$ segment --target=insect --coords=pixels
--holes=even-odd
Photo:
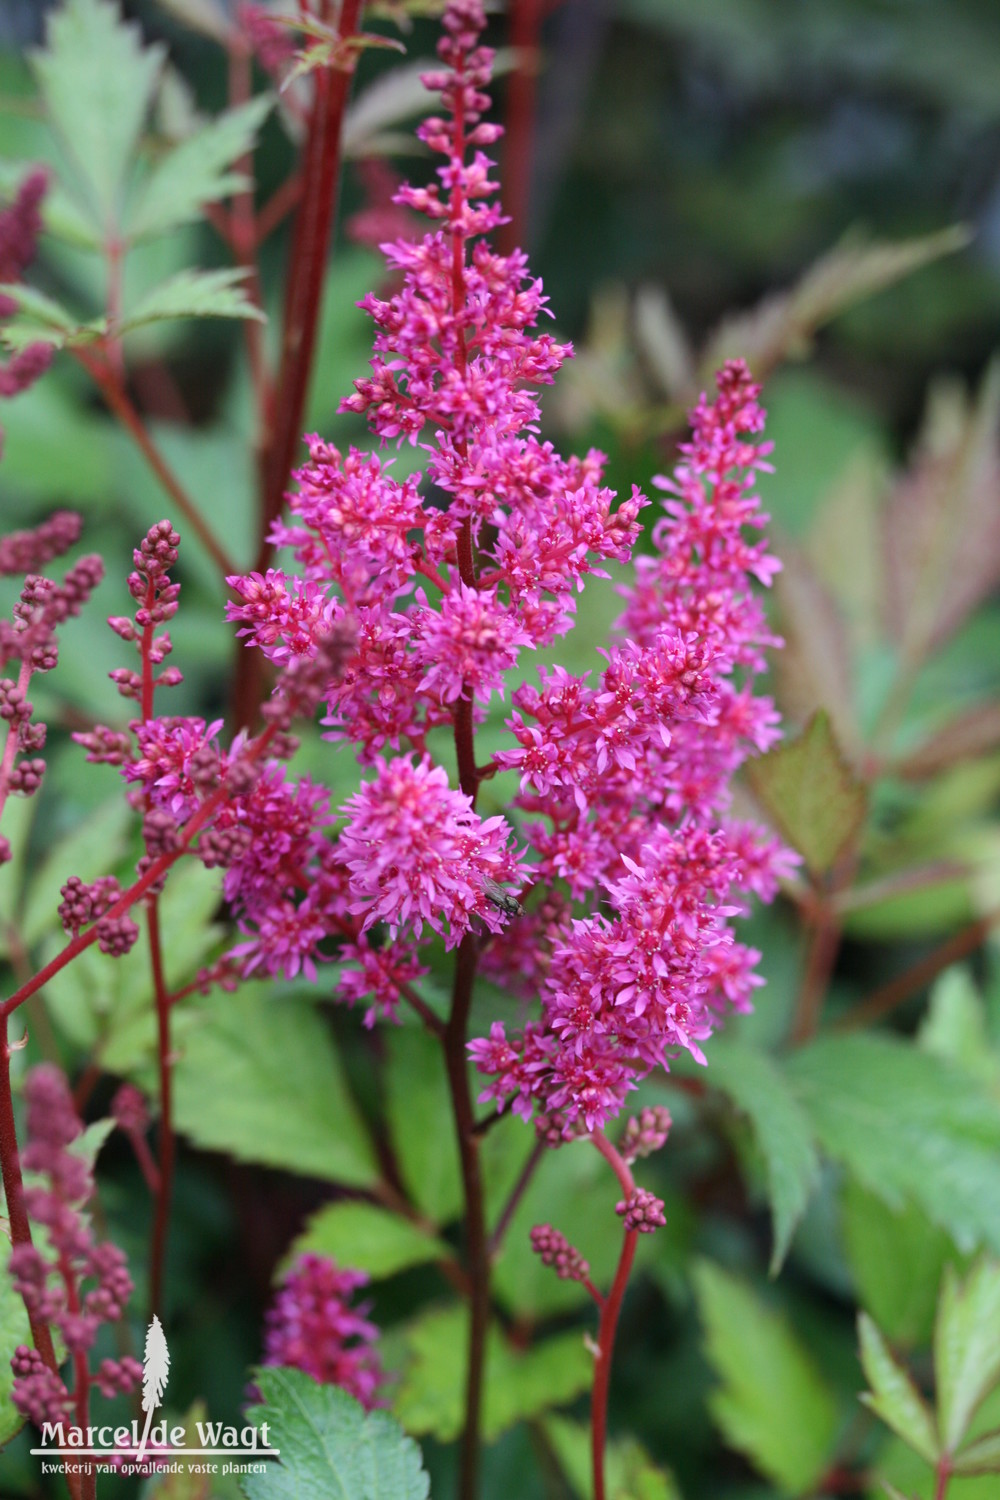
[[[508,916],[515,917],[523,915],[524,909],[516,898],[502,886],[488,877],[483,877],[482,885],[484,894],[488,900],[502,912]]]

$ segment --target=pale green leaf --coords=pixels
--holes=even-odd
[[[182,1047],[175,1071],[177,1128],[201,1148],[229,1153],[239,1159],[354,1186],[371,1186],[379,1175],[373,1147],[348,1090],[333,1041],[320,1013],[308,1001],[275,996],[254,987],[245,987],[235,996],[215,997]]]
[[[814,875],[826,873],[858,834],[865,818],[866,792],[845,761],[825,712],[819,711],[812,716],[801,735],[748,762],[746,773],[754,794],[779,831],[802,855]]]
[[[293,1242],[280,1270],[285,1268],[301,1254],[308,1252],[330,1257],[341,1266],[348,1266],[366,1273],[376,1281],[415,1265],[450,1257],[451,1253],[447,1245],[409,1220],[376,1205],[357,1201],[342,1201],[322,1208],[310,1218],[305,1229]]]
[[[610,1500],[681,1500],[672,1476],[656,1466],[641,1444],[635,1438],[627,1437],[608,1442],[605,1459],[606,1486]],[[560,1415],[547,1414],[540,1423],[547,1443],[554,1453],[558,1463],[578,1500],[593,1500],[591,1438],[589,1425]]]
[[[929,1008],[918,1035],[919,1045],[929,1053],[956,1063],[965,1068],[1000,1100],[1000,1056],[990,1038],[984,1001],[968,969],[963,966],[952,966],[941,975],[932,988]]]
[[[138,26],[123,21],[118,5],[106,0],[69,0],[49,14],[45,50],[35,54],[34,64],[47,114],[79,172],[91,218],[104,234],[113,232],[120,220],[124,188],[165,55],[163,46],[144,47]]]
[[[417,1435],[429,1434],[445,1442],[456,1440],[462,1430],[468,1349],[468,1313],[462,1306],[449,1306],[424,1312],[405,1329],[403,1366],[392,1409],[407,1430]],[[488,1334],[484,1380],[483,1436],[490,1443],[517,1422],[571,1401],[591,1384],[594,1363],[579,1331],[552,1336],[523,1352],[513,1350],[494,1325]]]
[[[965,1436],[971,1419],[981,1402],[1000,1378],[1000,1263],[984,1259],[977,1264],[961,1283],[951,1268],[946,1272],[940,1299],[934,1337],[934,1361],[941,1437],[946,1450],[954,1452]]]
[[[132,910],[141,930],[138,941],[126,956],[116,959],[102,953],[95,943],[51,979],[44,989],[47,1008],[60,1030],[80,1047],[95,1054],[105,1069],[151,1085],[158,1044],[156,1015],[145,918],[141,907]],[[172,991],[191,981],[217,948],[221,931],[212,920],[218,906],[218,875],[191,860],[172,869],[159,903],[166,981]],[[174,1006],[171,1021],[172,1044],[181,1047],[186,1031],[199,1022],[197,1012],[191,1005]],[[51,937],[46,952],[58,946]]]
[[[708,341],[700,365],[708,380],[728,357],[745,357],[758,378],[764,378],[785,358],[800,358],[808,352],[813,335],[838,313],[939,258],[959,250],[969,243],[970,231],[960,225],[899,242],[870,242],[858,232],[851,232],[812,265],[789,291],[770,294],[751,311],[728,316]]]
[[[17,305],[17,312],[4,321],[0,335],[5,346],[16,353],[31,343],[44,342],[61,348],[79,329],[78,320],[55,300],[25,283],[0,283],[0,297],[7,297]]]
[[[428,1500],[429,1482],[418,1447],[385,1411],[366,1412],[359,1402],[335,1386],[318,1384],[300,1370],[264,1367],[253,1379],[262,1399],[248,1414],[257,1427],[267,1424],[269,1446],[280,1450],[280,1460],[266,1463],[263,1473],[246,1476],[239,1481],[247,1500],[306,1500],[306,1496],[329,1500]]]
[[[819,1166],[809,1121],[777,1062],[763,1052],[724,1039],[713,1047],[709,1082],[722,1090],[749,1119],[766,1168],[774,1225],[774,1242],[770,1273],[775,1274],[784,1260],[795,1228],[802,1215],[818,1179]]]
[[[116,330],[120,334],[157,321],[203,317],[248,318],[264,321],[263,312],[249,301],[241,284],[248,274],[242,267],[207,271],[194,269],[181,272],[155,288],[131,308],[126,310]]]
[[[807,1353],[783,1319],[764,1304],[747,1284],[706,1260],[694,1267],[694,1283],[706,1337],[706,1356],[722,1383],[709,1397],[710,1408],[729,1445],[746,1455],[758,1470],[786,1493],[795,1496],[812,1490],[828,1466],[838,1421],[834,1397]]]
[[[387,1122],[394,1156],[402,1183],[413,1202],[435,1223],[444,1225],[459,1215],[463,1200],[458,1153],[453,1131],[442,1132],[439,1122],[449,1118],[451,1106],[442,1052],[438,1042],[420,1026],[406,1025],[389,1029],[385,1037],[386,1061],[383,1073]]]
[[[785,1068],[812,1123],[815,1134],[826,1153],[849,1168],[857,1180],[891,1206],[899,1208],[911,1200],[950,1235],[960,1250],[968,1251],[985,1242],[1000,1251],[1000,1107],[963,1071],[923,1052],[910,1043],[887,1036],[824,1037],[789,1057]]]
[[[941,1449],[932,1414],[903,1366],[896,1360],[875,1324],[865,1313],[859,1315],[860,1354],[863,1369],[871,1390],[860,1399],[928,1463],[935,1464]]]
[[[215,202],[245,186],[245,178],[239,173],[227,169],[251,149],[258,131],[273,103],[273,96],[262,95],[241,106],[227,111],[178,145],[160,160],[137,192],[126,216],[124,231],[130,240],[136,241],[198,219],[202,204]]]
[[[853,1275],[859,1302],[892,1341],[908,1346],[929,1344],[934,1319],[943,1267],[956,1256],[954,1246],[945,1232],[928,1222],[926,1214],[911,1201],[894,1208],[850,1177],[845,1184],[841,1202],[842,1243]]]
[[[953,1472],[960,1474],[1000,1473],[1000,1429],[985,1434],[969,1443],[959,1451],[953,1462]]]

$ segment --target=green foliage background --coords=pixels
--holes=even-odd
[[[621,1332],[613,1386],[613,1492],[618,1500],[756,1500],[778,1495],[933,1494],[933,1472],[899,1409],[898,1356],[930,1401],[937,1376],[930,1349],[943,1274],[1000,1252],[1000,962],[985,922],[1000,903],[1000,474],[996,351],[1000,305],[1000,16],[989,0],[624,0],[615,8],[570,0],[548,20],[529,248],[578,357],[548,401],[549,432],[564,446],[605,448],[615,483],[643,485],[669,465],[684,406],[719,351],[753,353],[765,369],[776,469],[763,488],[786,569],[774,616],[788,643],[774,680],[792,740],[753,771],[739,793],[802,850],[810,884],[744,924],[768,978],[756,1010],[712,1043],[708,1067],[649,1083],[638,1102],[668,1102],[677,1122],[667,1148],[640,1171],[667,1203],[668,1228],[644,1241]],[[273,1277],[298,1247],[318,1248],[370,1273],[398,1420],[423,1446],[434,1496],[451,1492],[462,1373],[461,1315],[452,1286],[460,1195],[439,1058],[415,1027],[366,1035],[321,982],[192,997],[177,1007],[177,1113],[184,1140],[167,1286],[172,1408],[235,1421],[243,1406]],[[59,670],[32,696],[53,727],[43,794],[4,816],[16,859],[0,871],[0,951],[7,985],[56,950],[58,886],[134,863],[136,834],[111,769],[87,770],[67,735],[81,714],[116,723],[121,706],[106,675],[122,658],[104,617],[125,612],[130,548],[170,502],[66,355],[35,388],[3,407],[2,524],[8,530],[66,505],[85,513],[84,548],[104,553],[108,577],[82,618],[63,634]],[[616,1194],[595,1154],[575,1144],[548,1159],[514,1219],[496,1270],[500,1319],[489,1353],[484,1500],[586,1500],[587,1297],[541,1268],[526,1244],[530,1224],[548,1218],[580,1246],[603,1285],[617,1258]],[[127,345],[135,392],[166,455],[243,568],[252,562],[254,515],[251,394],[234,321],[137,321]],[[119,1077],[154,1088],[155,1036],[143,953],[116,963],[88,952],[30,1007],[25,1065],[43,1055],[104,1070],[89,1111],[99,1121]],[[306,427],[344,443],[361,434],[335,407],[368,360],[369,331],[354,302],[380,278],[379,262],[338,234]],[[184,534],[174,660],[186,674],[172,711],[225,712],[235,658],[218,577],[196,537]],[[139,159],[151,173],[170,134],[223,107],[222,69],[213,42],[153,3],[127,7],[173,64]],[[187,270],[222,271],[219,242],[187,212],[152,211],[148,200],[126,270],[126,308],[193,311]],[[172,982],[183,983],[226,943],[216,880],[200,870],[174,875],[163,900]],[[0,185],[15,183],[18,161],[58,161],[23,51],[0,54]],[[147,1203],[125,1146],[114,1136],[100,1150],[103,1216],[139,1274],[135,1336],[141,1340]],[[46,240],[34,282],[84,324],[101,313],[99,265],[78,233]],[[575,635],[552,656],[576,671],[593,667],[615,609],[611,584],[586,590]],[[374,1439],[342,1405],[262,1378],[259,1395],[348,1433],[361,1472]],[[487,1139],[494,1216],[531,1146],[516,1120]],[[351,757],[307,734],[298,762],[346,796],[358,778]],[[43,1494],[22,1433],[0,1455],[0,1493]],[[257,165],[265,197],[287,170],[291,150],[273,113],[263,125]],[[831,972],[807,1013],[818,902],[840,939]],[[952,939],[956,960],[894,996],[883,987]],[[950,1500],[989,1500],[1000,1480],[992,1473],[953,1479]],[[265,301],[280,303],[282,237],[265,254]],[[0,1285],[3,1347],[23,1337],[16,1300]],[[481,1029],[510,1002],[482,985],[475,1018]],[[241,295],[217,280],[194,287],[215,313],[241,311],[212,298]],[[429,56],[435,29],[421,20],[406,41],[410,58]],[[381,53],[363,59],[361,86],[400,65]],[[987,1379],[974,1436],[1000,1422]],[[502,776],[485,786],[484,812],[502,809],[509,789]],[[399,1447],[407,1491],[422,1493],[413,1449]],[[734,323],[733,314],[797,287],[764,315]],[[341,220],[363,201],[358,176],[348,173]],[[865,1370],[858,1355],[857,1312],[867,1315]],[[148,1488],[166,1500],[189,1494],[162,1481]],[[857,1402],[867,1383],[883,1423]],[[838,244],[819,282],[802,279]],[[944,1426],[957,1399],[945,1381]]]

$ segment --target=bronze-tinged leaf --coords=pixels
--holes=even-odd
[[[775,544],[784,565],[776,580],[774,590],[785,647],[774,659],[778,701],[787,720],[803,724],[817,709],[824,708],[830,715],[838,740],[852,753],[858,748],[859,736],[854,710],[854,691],[850,645],[843,616],[805,553],[785,537]]]
[[[853,231],[811,266],[789,291],[769,295],[749,311],[726,318],[708,339],[699,364],[703,384],[728,357],[741,356],[747,360],[758,379],[765,379],[784,359],[804,357],[817,330],[844,309],[899,280],[932,261],[963,248],[969,241],[969,232],[962,225],[901,242],[871,242]]]
[[[920,746],[900,759],[892,768],[906,779],[919,780],[930,777],[962,761],[974,758],[1000,748],[1000,702],[988,702],[979,704],[953,719],[923,742]]]
[[[932,391],[914,462],[894,487],[883,513],[882,545],[886,582],[886,625],[908,670],[918,666],[936,647],[949,638],[1000,579],[1000,444],[1000,362],[994,362],[985,375],[977,400],[972,405],[956,382],[939,383]]]
[[[799,737],[786,742],[748,764],[746,774],[753,794],[783,836],[800,852],[813,876],[824,875],[856,838],[862,826],[867,806],[867,793],[846,760],[834,734],[828,713],[821,710],[814,714]]]
[[[861,651],[875,645],[881,638],[882,599],[883,591],[879,515],[888,480],[884,461],[866,448],[860,448],[849,461],[819,505],[803,546],[814,569],[842,613],[853,648]]]
[[[638,289],[633,310],[633,321],[637,350],[664,397],[672,401],[683,402],[691,398],[696,384],[693,350],[667,291],[662,287],[647,285]]]

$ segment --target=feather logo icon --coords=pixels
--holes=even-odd
[[[137,1458],[140,1464],[143,1460],[154,1413],[161,1399],[167,1384],[170,1360],[166,1339],[158,1317],[154,1314],[146,1335],[143,1369],[142,1406],[145,1413],[145,1424]]]

